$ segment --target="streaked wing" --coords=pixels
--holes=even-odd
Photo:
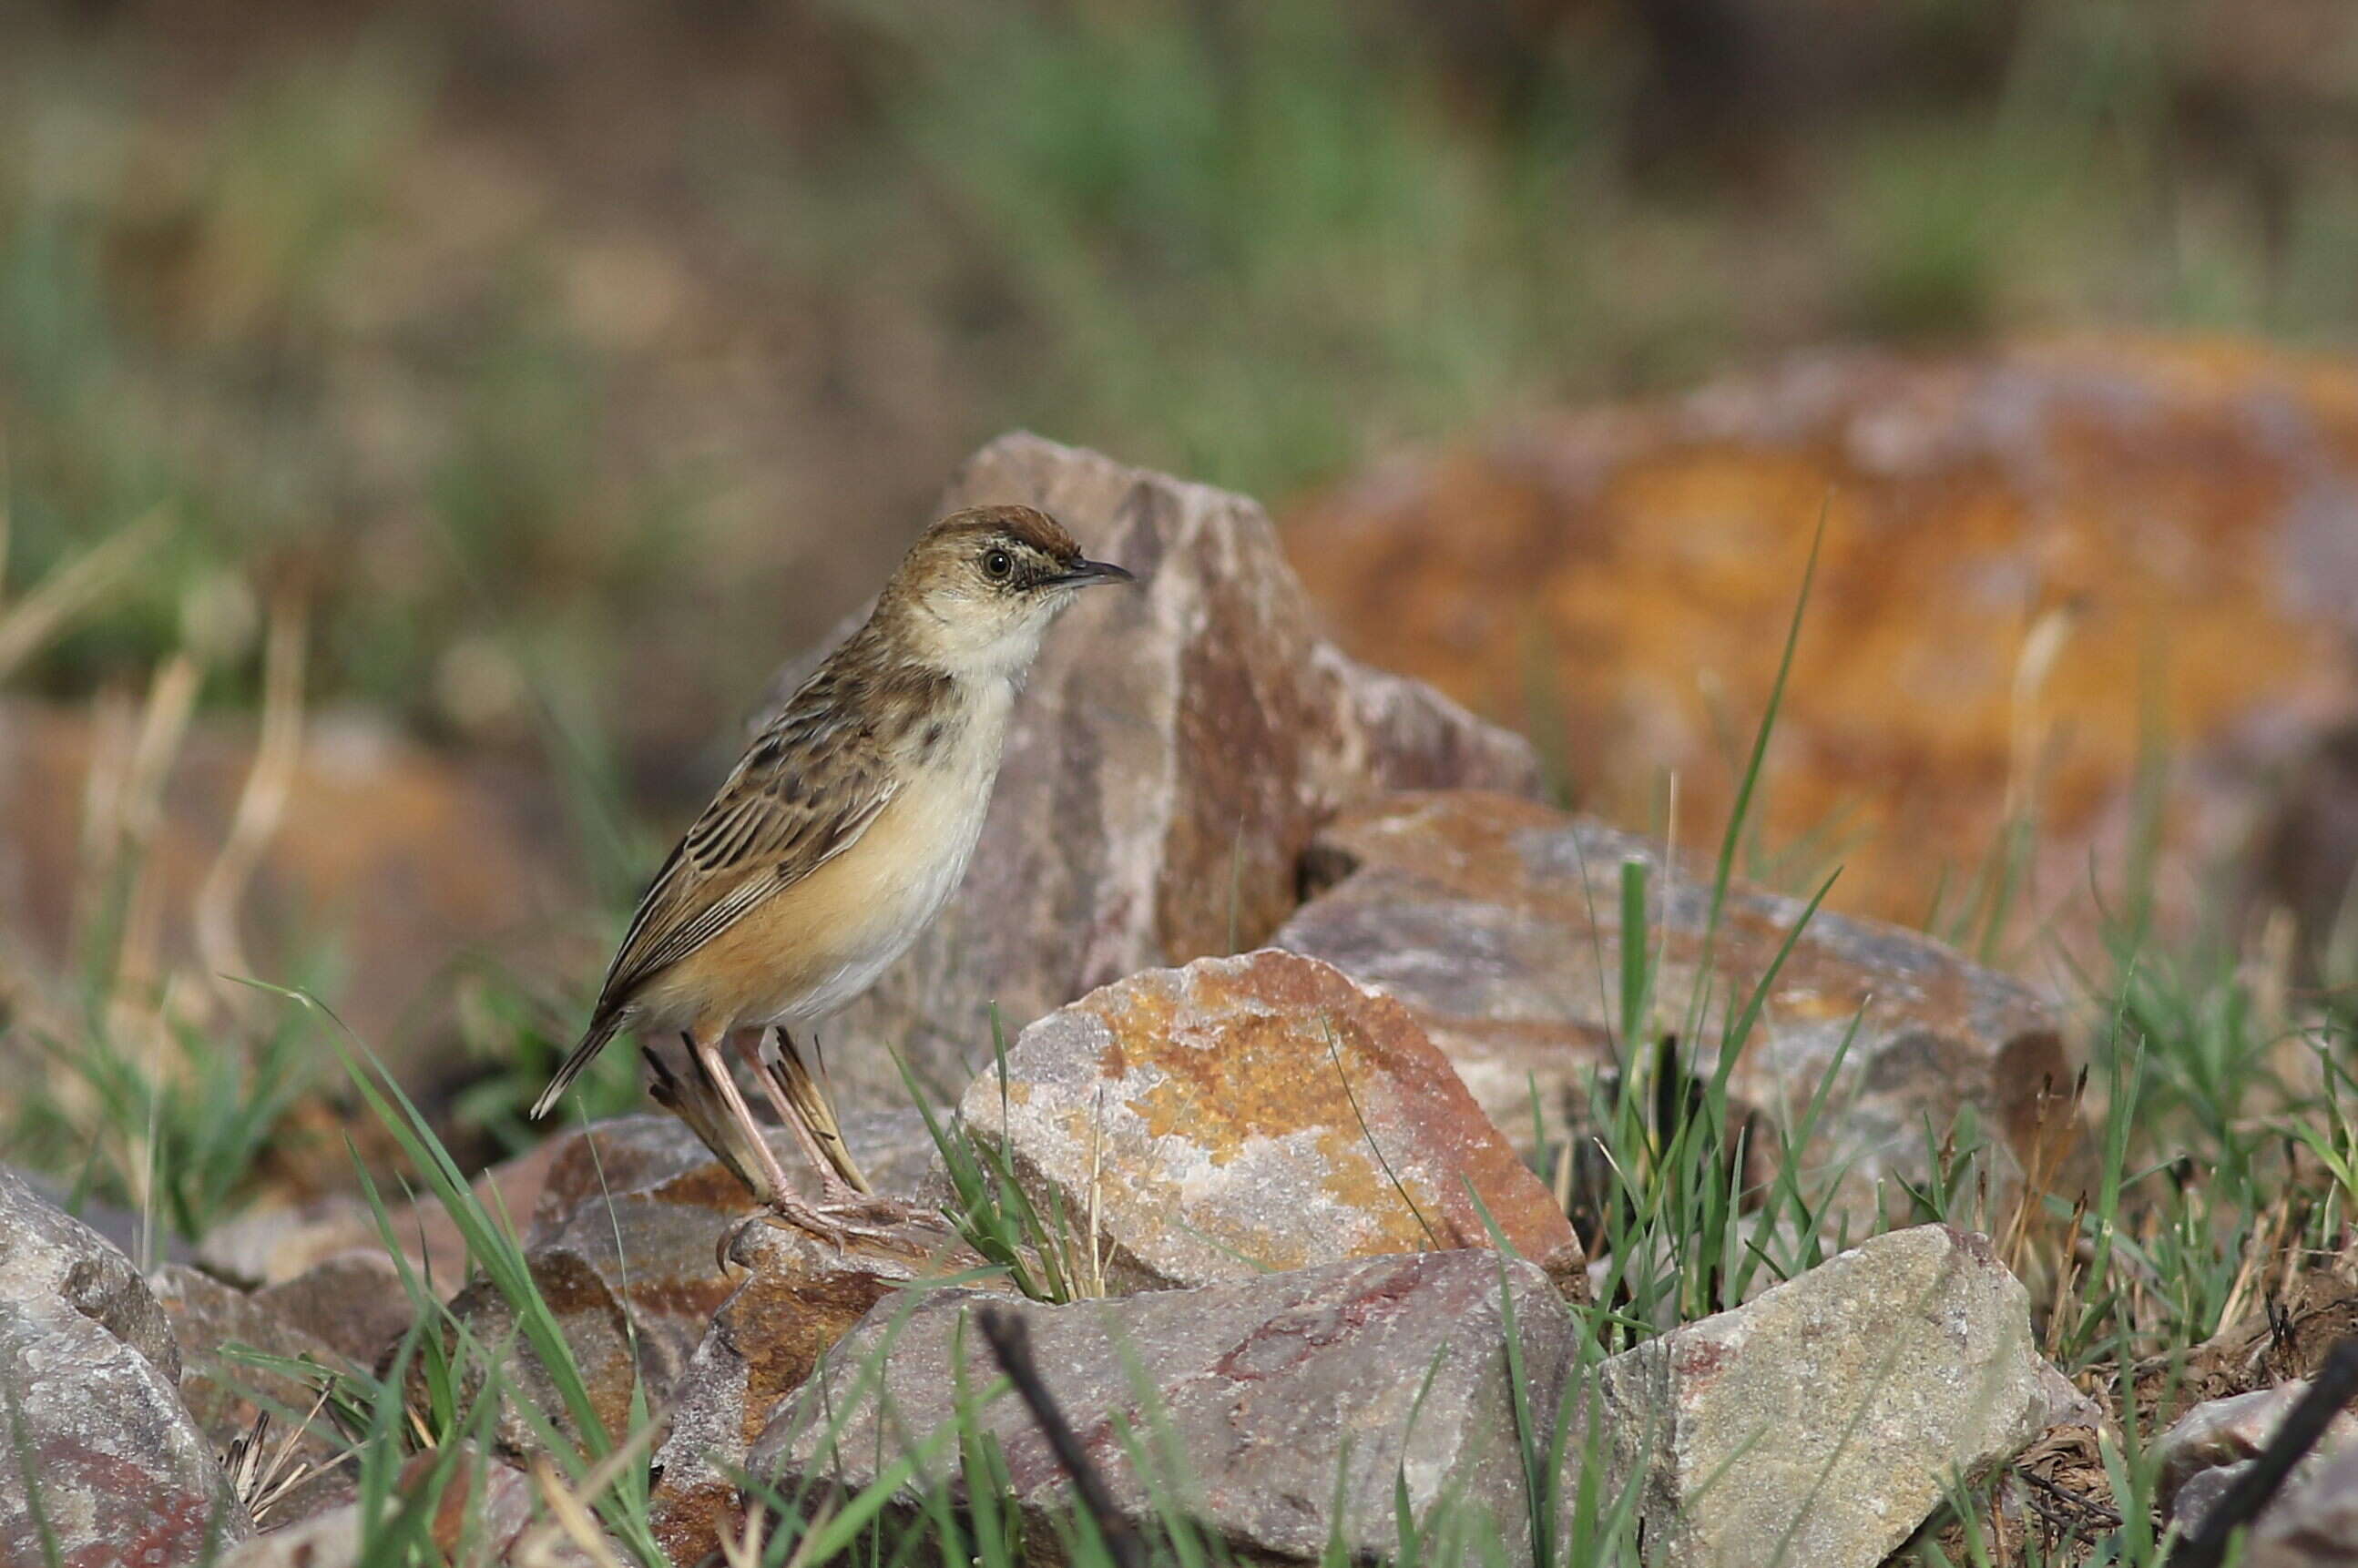
[[[639,905],[602,987],[600,1011],[619,1005],[644,981],[695,952],[772,894],[827,863],[854,842],[891,798],[895,786],[883,752],[865,732],[842,720],[840,708],[815,681],[757,740],[660,870]]]

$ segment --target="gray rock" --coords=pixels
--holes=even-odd
[[[255,1290],[253,1299],[261,1309],[299,1331],[317,1338],[360,1366],[371,1367],[412,1327],[416,1308],[398,1264],[384,1251],[356,1249],[326,1257],[293,1278]]]
[[[41,1201],[16,1178],[0,1173],[0,1408],[10,1439],[0,1461],[0,1563],[45,1562],[45,1531],[66,1564],[195,1562],[207,1549],[243,1540],[252,1528],[213,1451],[178,1398],[180,1356],[166,1315],[127,1258],[90,1230]]]
[[[2042,1367],[2040,1376],[2044,1404],[2039,1420],[2042,1429],[2080,1428],[2100,1433],[2115,1425],[2103,1404],[2082,1390],[2058,1368],[2050,1364]]]
[[[214,1277],[251,1289],[293,1279],[330,1257],[380,1245],[375,1222],[365,1204],[349,1195],[335,1194],[299,1206],[265,1205],[251,1208],[209,1229],[195,1249],[194,1264]],[[395,1236],[405,1234],[396,1219]]]
[[[845,1139],[876,1194],[933,1208],[949,1196],[949,1189],[940,1172],[937,1150],[922,1113],[904,1099],[903,1103],[862,1108],[849,1108],[840,1115]]]
[[[1325,643],[1267,516],[1250,499],[1121,465],[1098,454],[1015,434],[984,447],[949,486],[944,508],[994,502],[1037,504],[1060,518],[1090,554],[1130,567],[1141,587],[1085,600],[1047,641],[1019,705],[988,823],[957,897],[911,953],[822,1034],[838,1089],[852,1100],[895,1104],[904,1097],[892,1047],[938,1092],[954,1096],[990,1058],[989,1003],[1014,1028],[1125,974],[1258,946],[1295,906],[1297,862],[1317,824],[1341,804],[1388,789],[1459,784],[1530,793],[1537,788],[1536,759],[1524,741],[1480,721],[1423,686],[1364,669]],[[825,649],[783,671],[776,687],[783,697]]]
[[[354,1568],[362,1560],[362,1510],[357,1501],[348,1501],[243,1543],[221,1560],[220,1568]]]
[[[2205,1401],[2186,1413],[2156,1442],[2151,1455],[2159,1465],[2159,1494],[2167,1513],[2180,1523],[2183,1533],[2191,1534],[2245,1465],[2271,1441],[2285,1417],[2308,1391],[2308,1382],[2299,1380],[2236,1396]],[[2358,1418],[2345,1411],[2336,1416],[2318,1445],[2296,1466],[2277,1506],[2331,1465],[2336,1454],[2358,1438]]]
[[[1682,1327],[1602,1363],[1600,1413],[1617,1487],[1636,1474],[1650,1568],[1746,1568],[1779,1562],[1821,1568],[1873,1568],[1942,1502],[1947,1484],[2001,1464],[2037,1435],[2049,1408],[2042,1363],[2033,1345],[2026,1293],[1979,1238],[1932,1225],[1882,1236],[1736,1309]]]
[[[979,1076],[960,1105],[962,1119],[985,1143],[1005,1147],[1038,1212],[1068,1216],[1082,1232],[1094,1216],[1104,1281],[1115,1292],[1203,1284],[1363,1257],[1490,1244],[1489,1223],[1574,1296],[1586,1293],[1585,1260],[1563,1211],[1477,1108],[1444,1059],[1400,1004],[1364,991],[1330,966],[1292,954],[1269,950],[1132,975],[1028,1026],[1007,1056],[1005,1089],[995,1068]]]
[[[2181,1479],[2167,1494],[2167,1515],[2178,1524],[2182,1536],[2190,1536],[2200,1529],[2211,1512],[2250,1466],[2249,1460],[2201,1468]]]
[[[50,1205],[13,1173],[0,1169],[0,1298],[35,1306],[62,1306],[87,1317],[155,1365],[168,1379],[176,1379],[180,1371],[179,1352],[168,1319],[130,1259],[91,1228]]]
[[[1532,1265],[1487,1253],[1459,1251],[1360,1260],[1228,1284],[1054,1306],[1019,1304],[1044,1378],[1126,1514],[1143,1519],[1153,1508],[1125,1437],[1138,1433],[1151,1454],[1185,1456],[1167,1492],[1199,1527],[1244,1561],[1315,1563],[1334,1542],[1352,1560],[1391,1558],[1401,1549],[1392,1500],[1398,1484],[1420,1529],[1496,1536],[1511,1563],[1530,1552],[1530,1510],[1512,1411],[1501,1303],[1509,1291],[1532,1407],[1552,1416],[1576,1333],[1551,1282]],[[983,1389],[999,1370],[968,1315],[990,1297],[942,1289],[884,1303],[835,1349],[754,1449],[754,1474],[776,1476],[788,1498],[813,1485],[864,1486],[903,1454],[925,1455],[928,1439],[953,1420],[958,1388]],[[1069,1511],[1069,1486],[1027,1411],[1011,1394],[983,1405],[973,1419],[998,1442],[1035,1562],[1054,1559],[1056,1519]],[[955,1448],[933,1454],[903,1498],[911,1507],[925,1488],[960,1486]],[[860,1374],[882,1357],[881,1390]]]
[[[1274,935],[1272,945],[1323,958],[1412,1010],[1492,1119],[1531,1153],[1536,1119],[1551,1141],[1584,1123],[1588,1080],[1611,1065],[1620,1016],[1620,866],[1634,860],[1650,868],[1649,946],[1658,952],[1656,1028],[1678,1031],[1704,964],[1710,871],[1666,861],[1662,846],[1520,799],[1468,791],[1404,794],[1348,810],[1317,835],[1309,867],[1328,886]],[[1874,1184],[1894,1173],[1920,1181],[1926,1173],[1926,1120],[1938,1137],[1969,1111],[2000,1151],[1999,1183],[2033,1170],[2052,1191],[2078,1180],[2079,1130],[2055,1011],[2029,989],[1914,932],[1822,912],[1812,917],[1771,984],[1764,1011],[1729,1078],[1735,1098],[1790,1127],[1824,1079],[1855,1017],[1857,1025],[1811,1162],[1845,1165],[1844,1213],[1862,1223],[1874,1217]],[[1739,881],[1733,885],[1709,954],[1714,1004],[1698,1033],[1717,1041],[1731,1000],[1749,997],[1805,905]]]
[[[2345,1444],[2313,1471],[2304,1467],[2253,1526],[2242,1568],[2352,1568],[2358,1563],[2358,1445]]]
[[[610,1433],[626,1430],[635,1388],[643,1384],[649,1400],[659,1403],[733,1286],[717,1255],[722,1236],[754,1208],[742,1184],[675,1117],[653,1114],[622,1118],[553,1139],[545,1177],[521,1238],[531,1276],[552,1309],[600,1421]],[[505,1380],[566,1431],[574,1426],[559,1390],[517,1327],[510,1303],[490,1281],[477,1277],[453,1297],[449,1312],[485,1346],[510,1346]],[[499,1435],[509,1449],[523,1453],[535,1446],[529,1423],[514,1408],[504,1411]],[[780,1148],[792,1170],[801,1157]]]
[[[295,1281],[330,1262],[346,1260],[354,1253],[384,1256],[384,1234],[373,1213],[357,1198],[337,1194],[299,1206],[256,1207],[208,1232],[195,1251],[194,1263],[217,1279],[259,1290]],[[467,1280],[468,1255],[463,1238],[438,1199],[431,1195],[389,1208],[385,1227],[437,1297],[446,1302]],[[491,1212],[521,1221],[533,1212],[549,1164],[566,1143],[554,1136],[530,1151],[478,1173],[471,1184],[477,1198]]]

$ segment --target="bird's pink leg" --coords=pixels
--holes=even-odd
[[[767,1203],[780,1217],[815,1235],[840,1245],[848,1230],[803,1199],[795,1190],[757,1120],[752,1115],[719,1049],[722,1031],[697,1031],[687,1033],[687,1042],[720,1093],[730,1115],[749,1137],[753,1155],[772,1189]]]
[[[876,1199],[846,1183],[771,1065],[762,1055],[767,1030],[738,1032],[736,1039],[773,1105],[821,1181],[822,1194],[818,1208],[832,1215],[857,1214],[876,1209]],[[795,1048],[781,1030],[781,1049],[788,1052]]]

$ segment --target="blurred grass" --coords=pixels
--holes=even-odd
[[[62,695],[153,663],[196,630],[232,647],[253,633],[252,602],[290,577],[320,588],[323,694],[389,706],[427,732],[534,748],[547,708],[617,742],[641,793],[687,791],[701,744],[747,704],[763,671],[872,583],[959,452],[1018,423],[1282,501],[1390,448],[1543,401],[1650,390],[1798,342],[1855,333],[1914,341],[2086,320],[2248,328],[2346,342],[2358,305],[2345,260],[2358,210],[2350,149],[2358,64],[2302,43],[2303,0],[2274,0],[2242,26],[2211,0],[2149,5],[1930,0],[1862,17],[1722,0],[1698,8],[1735,41],[1711,49],[1655,5],[1343,6],[1337,0],[953,7],[921,0],[819,0],[804,5],[521,20],[521,15],[384,5],[343,21],[258,3],[221,8],[206,29],[156,7],[26,6],[0,21],[0,433],[23,562],[36,575],[91,535],[161,505],[182,524],[137,593],[48,654],[34,681]]]

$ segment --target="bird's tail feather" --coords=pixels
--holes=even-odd
[[[825,1085],[809,1070],[792,1038],[782,1028],[778,1034],[780,1052],[776,1059],[763,1058],[762,1066],[796,1112],[820,1151],[841,1179],[858,1193],[871,1194],[875,1191],[850,1152]]]
[[[596,1015],[580,1043],[577,1044],[530,1109],[531,1119],[541,1119],[621,1030],[624,1021],[620,1010]]]

